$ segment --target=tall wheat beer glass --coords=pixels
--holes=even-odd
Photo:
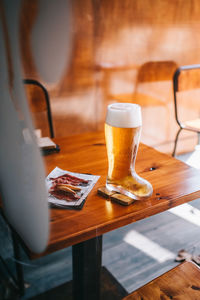
[[[141,200],[152,195],[153,189],[150,183],[146,180],[138,176],[135,171],[135,162],[139,143],[142,125],[141,108],[139,105],[130,103],[115,103],[108,106],[107,111],[105,127],[105,132],[108,162],[108,174],[106,182],[106,188],[111,191],[115,191],[128,196],[136,200]]]

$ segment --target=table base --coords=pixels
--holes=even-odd
[[[120,300],[124,298],[124,297],[128,295],[128,293],[120,284],[110,272],[104,267],[102,267],[101,270],[101,279],[100,296],[100,300]],[[42,294],[32,298],[29,300],[56,300],[54,299],[61,300],[73,300],[73,282],[71,281],[66,283],[48,291]]]

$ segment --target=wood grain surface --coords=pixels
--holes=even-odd
[[[97,132],[56,139],[54,140],[59,145],[61,149],[60,153],[47,156],[44,159],[46,167],[46,175],[50,172],[57,166],[65,170],[84,173],[89,173],[101,176],[99,180],[87,198],[82,210],[78,211],[61,209],[51,209],[50,238],[47,249],[41,256],[100,235],[136,221],[161,212],[178,205],[195,199],[200,197],[200,171],[196,170],[181,162],[165,154],[159,152],[142,144],[140,145],[136,162],[136,170],[138,174],[151,182],[154,190],[153,195],[148,199],[144,201],[135,201],[131,206],[123,206],[105,199],[98,195],[97,191],[99,187],[105,185],[107,170],[107,160],[104,136],[103,132]],[[33,259],[35,255],[31,255]]]
[[[200,269],[194,264],[190,262],[185,262],[171,270],[142,287],[137,290],[123,299],[124,300],[148,300],[173,299],[196,300],[200,299]]]

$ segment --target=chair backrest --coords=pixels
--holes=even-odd
[[[193,65],[180,66],[174,74],[173,80],[174,84],[174,88],[175,92],[180,91],[190,90],[193,89],[200,88],[200,64],[195,64]]]
[[[29,104],[30,110],[32,114],[41,112],[45,112],[47,113],[47,117],[50,135],[51,138],[55,137],[54,136],[53,124],[52,119],[51,110],[50,106],[49,95],[45,87],[38,81],[34,79],[24,79],[23,82],[24,83],[26,87],[26,91]]]
[[[172,80],[173,76],[174,73],[177,68],[177,64],[173,61],[150,61],[145,63],[139,68],[137,80],[139,82],[146,82],[163,81]]]
[[[182,126],[180,121],[178,117],[178,113],[177,96],[177,92],[185,91],[189,90],[200,89],[200,64],[192,64],[194,65],[189,65],[181,66],[178,68],[176,70],[173,77],[173,84],[174,100],[175,112],[175,116],[176,120],[180,127],[181,126]]]

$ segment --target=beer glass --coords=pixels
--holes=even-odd
[[[130,103],[115,103],[108,106],[105,125],[105,133],[108,162],[108,173],[106,183],[106,188],[110,191],[115,191],[128,196],[136,200],[141,200],[152,195],[153,189],[151,184],[146,180],[138,176],[135,171],[135,162],[141,133],[142,123],[141,108],[139,105]]]

